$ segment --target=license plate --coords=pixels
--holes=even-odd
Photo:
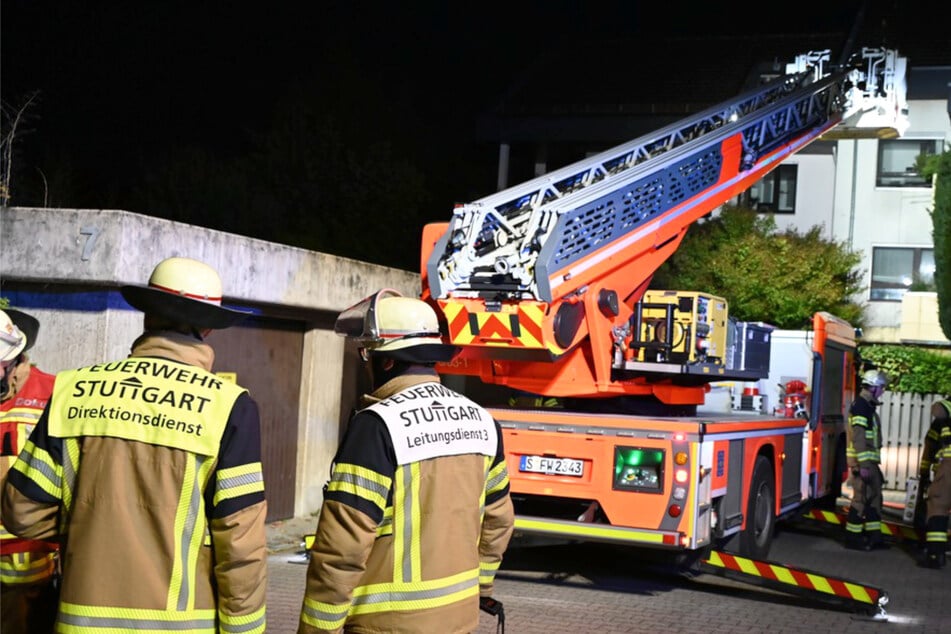
[[[519,471],[524,472],[530,472],[554,475],[562,475],[578,477],[582,477],[584,472],[584,464],[582,460],[567,458],[559,458],[530,455],[523,455],[520,459]]]

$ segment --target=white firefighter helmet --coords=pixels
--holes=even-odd
[[[878,387],[885,389],[888,383],[887,376],[882,372],[872,369],[873,370],[868,370],[863,373],[861,380],[862,385],[872,387]]]
[[[356,341],[368,351],[374,354],[383,354],[400,360],[421,363],[431,363],[448,361],[457,353],[458,347],[442,343],[437,315],[432,307],[422,300],[403,296],[397,291],[390,289],[382,289],[340,313],[334,327],[336,333]]]
[[[222,306],[222,283],[217,271],[203,262],[187,257],[170,257],[158,263],[153,270],[147,286],[139,285],[125,285],[120,287],[121,294],[130,305],[144,313],[158,315],[165,319],[199,328],[220,329],[229,327],[248,317],[251,313],[232,309]]]
[[[0,361],[6,362],[15,360],[23,351],[27,346],[28,341],[26,336],[16,325],[8,314],[4,311],[0,310]]]

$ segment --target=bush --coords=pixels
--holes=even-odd
[[[742,321],[764,321],[779,328],[792,329],[808,328],[816,311],[828,311],[858,327],[864,324],[864,307],[851,300],[861,289],[861,254],[849,250],[847,245],[822,238],[822,227],[816,226],[802,233],[792,230],[778,230],[773,216],[761,214],[749,209],[725,206],[719,215],[697,223],[689,229],[680,247],[657,271],[651,283],[652,289],[693,290],[704,291],[726,298],[730,315]]]
[[[889,390],[921,394],[951,394],[951,356],[923,348],[898,345],[863,345],[859,348],[861,359],[874,363],[877,368],[885,372],[890,380]]]

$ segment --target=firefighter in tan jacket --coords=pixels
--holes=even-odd
[[[215,352],[203,339],[213,329],[229,327],[247,314],[221,307],[222,283],[213,268],[189,258],[169,258],[156,266],[147,286],[124,286],[120,291],[132,306],[144,312],[145,331],[133,344],[129,358],[57,374],[51,399],[8,476],[2,492],[2,520],[8,531],[29,539],[61,538],[63,545],[62,583],[56,630],[78,634],[106,632],[265,632],[266,563],[265,500],[260,458],[260,424],[257,406],[245,390],[211,373]]]
[[[924,440],[919,468],[919,485],[922,491],[927,493],[927,506],[923,515],[925,519],[925,551],[920,564],[925,567],[940,569],[945,567],[948,542],[949,513],[951,513],[951,400],[943,399],[933,404],[931,412],[932,422]]]
[[[495,575],[513,530],[514,518],[500,428],[485,409],[442,385],[432,365],[451,359],[457,348],[442,343],[436,314],[427,303],[384,289],[340,314],[334,330],[357,341],[368,364],[374,389],[351,420],[334,462],[311,553],[299,632],[434,633],[445,634],[471,632],[478,628],[480,599],[491,597]]]
[[[882,496],[883,476],[880,468],[882,440],[881,423],[876,408],[887,386],[887,375],[876,370],[868,370],[861,376],[861,390],[858,398],[851,404],[849,414],[849,442],[846,453],[848,465],[850,469],[853,494],[846,522],[845,547],[857,550],[870,550],[887,547],[882,536]]]

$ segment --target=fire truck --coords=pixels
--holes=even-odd
[[[856,341],[853,326],[827,313],[815,314],[809,338],[810,359],[800,373],[810,402],[788,416],[785,408],[741,407],[713,412],[705,401],[714,384],[747,385],[770,378],[771,327],[732,319],[726,299],[705,292],[650,289],[653,273],[678,248],[689,226],[742,192],[789,157],[817,139],[900,136],[907,126],[904,81],[906,60],[892,49],[865,48],[839,65],[830,64],[830,51],[806,52],[787,65],[784,74],[733,99],[640,138],[454,209],[450,222],[426,225],[421,243],[422,295],[443,318],[448,340],[462,349],[453,361],[438,368],[443,375],[478,378],[468,382],[527,396],[530,403],[557,403],[555,407],[490,407],[502,427],[516,515],[516,535],[616,543],[662,550],[714,566],[766,565],[775,523],[818,503],[836,501],[845,471],[842,459],[847,409],[855,392]],[[880,606],[884,593],[863,587],[864,598]]]

